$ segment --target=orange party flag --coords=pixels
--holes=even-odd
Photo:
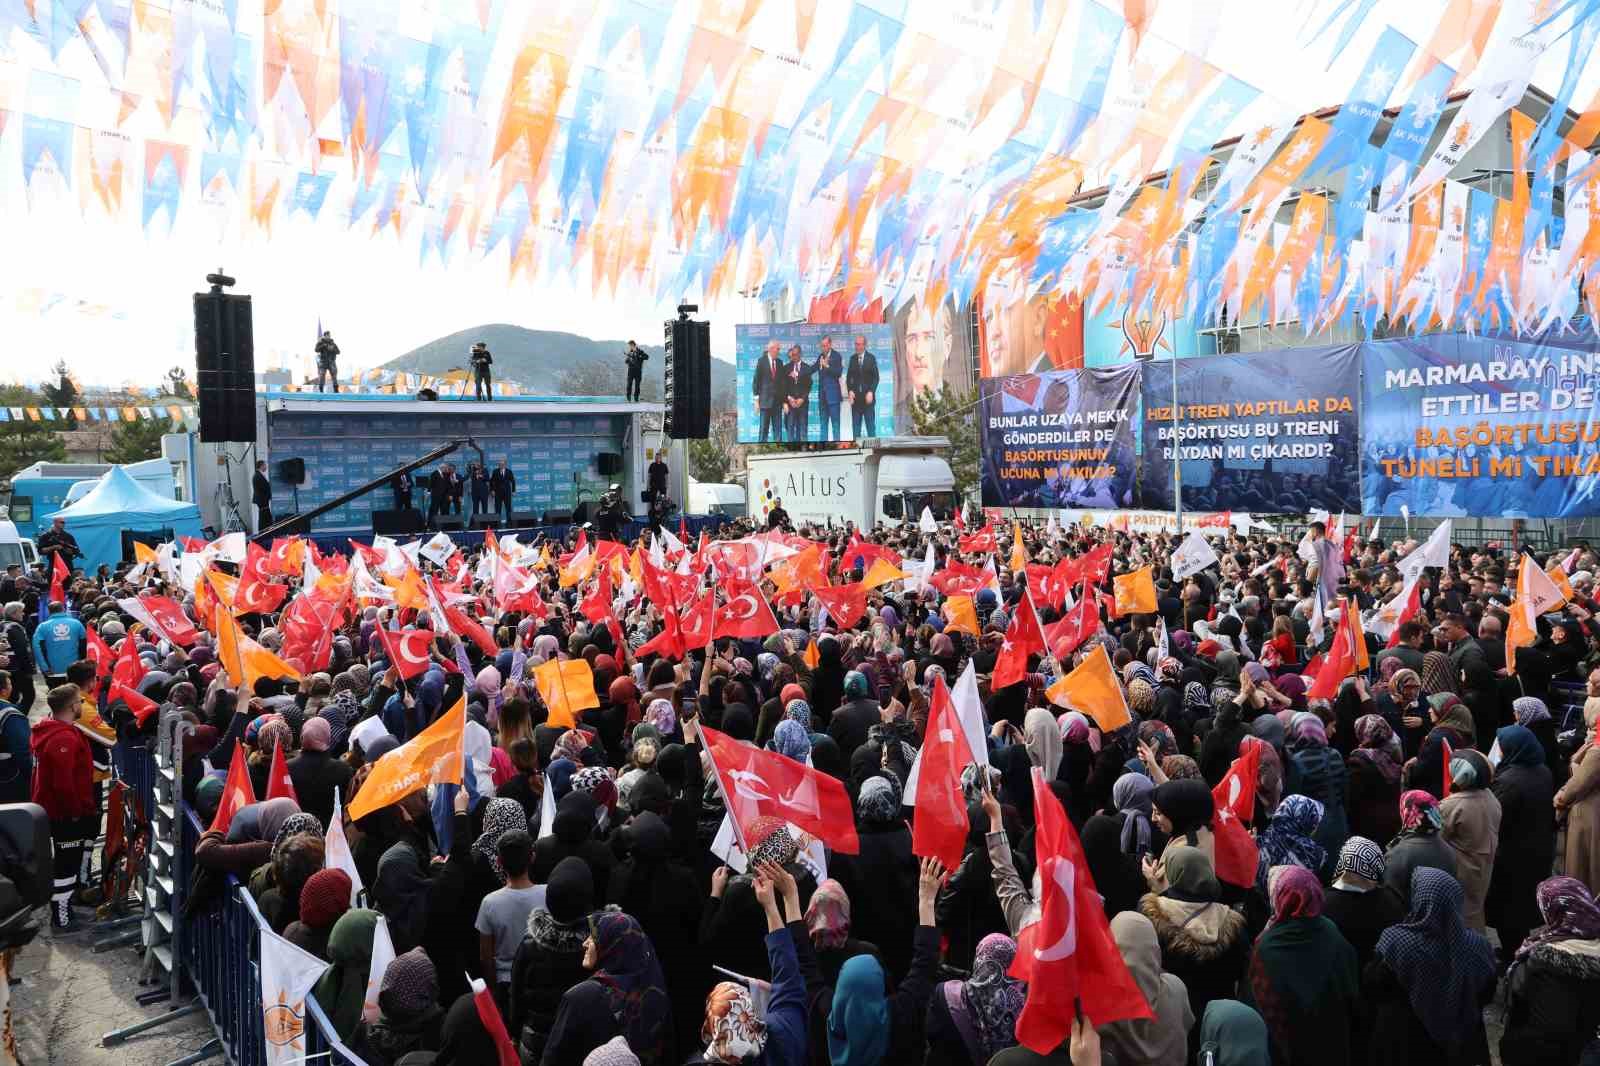
[[[946,632],[963,632],[978,637],[980,631],[978,625],[974,601],[970,595],[955,595],[947,598],[943,608]]]
[[[1009,564],[1011,572],[1016,573],[1026,572],[1027,558],[1023,545],[1020,524],[1014,519],[1012,533],[1012,544]]]
[[[579,658],[564,661],[552,659],[536,667],[534,672],[537,685],[548,710],[547,725],[570,728],[576,726],[578,711],[600,706],[595,689],[592,669],[584,659]]]
[[[815,639],[811,639],[808,643],[807,647],[803,655],[803,660],[808,668],[815,670],[820,663],[820,652]]]
[[[452,708],[411,740],[383,755],[373,767],[372,772],[350,803],[348,813],[353,820],[394,803],[431,783],[447,783],[460,784],[464,759],[465,695]]]
[[[910,576],[888,559],[880,557],[874,560],[863,578],[861,583],[864,589],[870,590],[891,582],[903,579]]]
[[[1057,704],[1090,715],[1103,732],[1110,732],[1128,724],[1131,718],[1123,691],[1116,677],[1104,646],[1099,644],[1080,665],[1050,686],[1046,693],[1049,699]]]
[[[1155,613],[1158,609],[1151,568],[1147,566],[1131,573],[1116,576],[1113,581],[1116,612],[1119,616],[1137,613]]]

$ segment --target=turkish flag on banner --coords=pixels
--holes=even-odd
[[[1025,675],[1030,654],[1046,650],[1045,638],[1030,596],[1024,596],[1018,603],[1009,624],[992,672],[991,689],[1003,688],[1021,681]]]
[[[1028,995],[1014,1031],[1020,1043],[1044,1056],[1054,1052],[1068,1037],[1078,1008],[1096,1028],[1114,1021],[1153,1017],[1150,1006],[1131,975],[1110,932],[1101,901],[1080,842],[1055,794],[1049,788],[1039,768],[1032,771],[1037,828],[1035,840],[1040,898],[1038,916],[1017,933],[1017,950],[1008,976],[1028,982]]]
[[[843,784],[835,778],[779,754],[763,750],[731,738],[702,724],[699,730],[745,851],[758,819],[773,816],[811,834],[838,853],[853,854],[860,852],[852,805]]]
[[[961,786],[961,773],[975,759],[943,678],[936,675],[913,801],[915,810],[912,828],[913,855],[935,857],[949,869],[954,870],[961,861],[968,833],[967,809]]]
[[[399,673],[402,681],[407,681],[425,672],[429,665],[429,654],[434,635],[430,630],[411,630],[395,631],[379,628],[378,633],[388,659]]]
[[[840,630],[847,630],[854,626],[867,611],[867,590],[863,581],[839,586],[818,585],[812,586],[811,591],[822,603],[831,619],[835,622]]]
[[[226,834],[234,815],[241,809],[256,802],[253,786],[249,775],[246,757],[242,750],[240,742],[236,739],[231,756],[223,796],[208,830]]]
[[[1215,845],[1215,871],[1221,880],[1240,887],[1250,887],[1255,883],[1259,859],[1258,846],[1246,827],[1254,815],[1255,797],[1258,779],[1261,741],[1247,736],[1242,742],[1240,755],[1234,759],[1227,773],[1213,790],[1214,814],[1211,826]]]
[[[759,589],[753,584],[730,590],[730,596],[716,611],[714,638],[734,637],[746,639],[760,639],[777,632],[779,628],[776,618]]]
[[[287,798],[299,803],[298,797],[288,770],[281,744],[276,744],[274,748],[274,752],[269,772],[267,792],[267,799]]]

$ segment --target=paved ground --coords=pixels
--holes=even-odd
[[[161,1015],[167,1004],[140,1007],[135,996],[144,989],[139,983],[141,957],[132,945],[98,955],[90,951],[92,931],[56,937],[47,929],[21,953],[15,968],[23,983],[12,988],[12,1007],[20,1061],[25,1066],[84,1066],[116,1062],[117,1066],[164,1066],[201,1047],[211,1037],[211,1028],[203,1013],[177,1019],[162,1028],[132,1037],[111,1050],[100,1046],[103,1033]]]

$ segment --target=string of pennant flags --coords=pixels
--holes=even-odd
[[[179,424],[193,423],[197,418],[196,407],[192,405],[169,404],[165,405],[76,406],[66,407],[44,406],[0,406],[0,422],[130,422],[162,418],[168,418]]]
[[[421,268],[495,261],[515,280],[577,279],[599,292],[816,297],[841,292],[848,306],[971,301],[997,289],[1081,298],[1087,307],[1233,323],[1259,309],[1311,332],[1348,316],[1410,329],[1476,327],[1534,331],[1573,318],[1582,299],[1600,303],[1600,173],[1588,151],[1600,130],[1600,99],[1576,99],[1600,29],[1596,0],[1446,0],[1426,40],[1383,29],[1337,110],[1304,116],[1208,58],[1226,5],[1197,4],[1186,46],[1153,31],[1160,0],[991,0],[961,12],[908,0],[748,0],[701,4],[632,0],[527,5],[486,0],[419,13],[385,0],[269,4],[247,19],[238,3],[157,5],[83,1],[0,5],[0,40],[32,38],[21,76],[0,87],[0,137],[17,138],[28,205],[53,195],[75,198],[86,221],[140,226],[152,239],[272,233],[302,222],[405,243]],[[1377,9],[1373,0],[1307,3],[1301,50],[1332,64]],[[1452,179],[1467,154],[1509,114],[1513,167],[1495,192]],[[1537,121],[1516,110],[1541,59],[1565,54],[1551,108]],[[1267,116],[1223,156],[1216,146],[1248,115]],[[1104,186],[1099,203],[1068,207],[1081,192]]]

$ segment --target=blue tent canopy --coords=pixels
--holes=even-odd
[[[173,534],[197,536],[201,533],[200,512],[196,504],[161,497],[137,482],[122,467],[114,467],[100,477],[98,484],[80,499],[50,517],[64,519],[67,531],[75,537],[83,556],[75,565],[91,571],[102,564],[115,565],[123,560],[122,535],[124,530],[140,531],[171,530]]]

